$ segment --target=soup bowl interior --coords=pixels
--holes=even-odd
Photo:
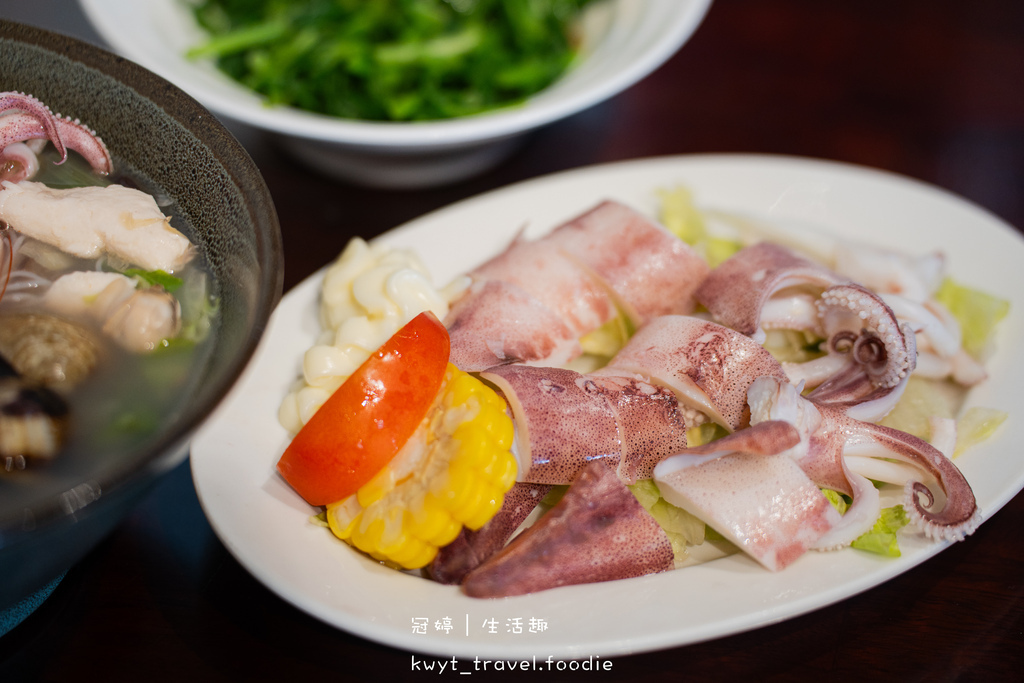
[[[154,434],[139,447],[107,457],[106,453],[92,453],[76,466],[60,470],[0,475],[0,606],[9,605],[60,575],[93,547],[132,509],[156,479],[186,456],[189,436],[229,390],[250,358],[281,293],[283,272],[280,229],[270,195],[256,166],[231,134],[202,106],[174,86],[133,63],[91,45],[70,38],[0,20],[0,90],[30,93],[58,112],[82,120],[104,140],[115,160],[115,175],[124,175],[158,190],[172,200],[183,227],[205,261],[219,301],[216,321],[206,349],[188,375],[188,398],[162,416]],[[138,379],[125,376],[126,387]]]

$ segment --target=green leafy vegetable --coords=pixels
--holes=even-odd
[[[589,333],[579,340],[584,353],[609,359],[613,357],[626,343],[635,331],[633,326],[624,314],[620,313],[605,324]]]
[[[662,527],[672,540],[680,541],[684,545],[698,545],[704,541],[706,526],[704,522],[690,513],[668,502],[660,497],[649,510],[652,516]]]
[[[682,240],[696,249],[712,268],[716,267],[726,260],[742,248],[742,244],[738,241],[713,235],[708,229],[703,215],[693,202],[691,192],[684,187],[678,186],[672,189],[660,191],[661,209],[659,218],[663,225]]]
[[[129,269],[123,272],[127,277],[134,277],[151,286],[160,286],[168,292],[172,293],[178,289],[183,284],[183,280],[162,270],[145,271],[140,269]]]
[[[194,277],[183,283],[181,290],[176,293],[181,309],[182,328],[178,338],[192,342],[200,342],[208,336],[219,311],[220,299],[211,292],[209,279],[204,275]]]
[[[768,329],[766,333],[766,338],[763,345],[779,362],[806,362],[823,356],[827,353],[821,349],[824,340],[811,331],[779,329]]]
[[[899,505],[882,509],[880,517],[872,529],[853,541],[852,546],[859,549],[891,557],[900,557],[900,552],[897,540],[896,532],[909,522],[909,518],[902,506]]]
[[[179,303],[182,326],[178,336],[173,339],[164,339],[159,348],[167,349],[175,347],[190,347],[203,340],[208,336],[219,309],[219,298],[209,291],[210,281],[204,273],[195,273],[187,280],[178,277],[161,270],[146,271],[139,269],[127,269],[123,274],[136,279],[149,286],[159,286],[168,292],[174,294]]]
[[[715,423],[707,422],[697,426],[687,429],[687,441],[688,447],[694,447],[702,445],[726,436],[729,432],[723,427]]]
[[[841,515],[845,513],[849,506],[849,502],[846,496],[832,489],[821,489],[822,492],[829,501]]]
[[[159,424],[159,417],[150,410],[142,409],[143,410],[126,411],[120,414],[104,427],[107,438],[113,438],[119,435],[129,434],[145,435],[154,432]]]
[[[900,553],[897,536],[897,532],[909,522],[909,518],[901,504],[891,507],[882,509],[879,518],[871,530],[863,534],[852,542],[851,546],[865,551],[892,557],[899,557]],[[825,496],[841,515],[846,512],[851,502],[850,498],[831,489],[820,489]]]
[[[971,407],[963,414],[957,422],[957,438],[953,456],[957,457],[964,451],[988,439],[1009,416],[1005,411],[982,407]]]
[[[71,150],[65,163],[60,163],[60,157],[53,145],[47,145],[38,156],[39,162],[39,169],[33,180],[44,184],[51,188],[58,189],[92,186],[108,186],[111,181],[109,177],[97,174],[81,155]]]
[[[991,336],[996,326],[1009,313],[1009,302],[978,290],[967,287],[947,278],[942,284],[935,298],[951,312],[960,323],[963,337],[962,345],[967,352],[976,358],[981,359],[989,345]]]
[[[686,243],[694,245],[707,237],[707,228],[702,214],[693,202],[692,193],[684,187],[678,186],[670,190],[662,190],[658,192],[661,202],[660,220],[666,228]]]
[[[903,395],[889,414],[881,421],[882,425],[906,432],[927,441],[931,440],[930,417],[946,418],[954,418],[959,411],[964,395],[963,388],[948,380],[926,378],[911,376],[907,382]]]
[[[643,507],[648,510],[661,498],[660,490],[652,479],[643,479],[636,481],[634,485],[629,485],[628,487]]]
[[[664,500],[655,482],[650,479],[643,479],[628,487],[640,503],[645,508],[664,530],[672,546],[677,562],[685,559],[687,545],[698,545],[704,542],[707,528],[704,522],[690,513]]]
[[[193,9],[197,22],[211,35],[209,40],[187,52],[190,59],[212,58],[226,74],[266,97],[268,104],[281,104],[344,118],[413,121],[463,116],[515,104],[548,86],[562,74],[576,55],[569,24],[590,0],[218,0],[201,0]]]

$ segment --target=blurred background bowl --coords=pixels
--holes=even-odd
[[[590,7],[584,17],[581,59],[559,81],[516,108],[455,119],[424,122],[376,122],[348,120],[282,107],[266,107],[258,95],[219,72],[211,62],[186,60],[185,52],[205,39],[183,0],[79,0],[91,23],[115,51],[168,79],[205,104],[228,123],[240,123],[273,134],[282,147],[309,166],[333,178],[371,186],[399,188],[428,187],[459,181],[487,170],[508,156],[526,133],[600,103],[638,82],[674,54],[691,36],[707,12],[711,0],[604,0]]]
[[[103,138],[113,155],[117,169],[153,182],[178,203],[194,230],[189,236],[205,255],[220,289],[220,322],[212,351],[199,371],[203,379],[185,407],[168,418],[144,447],[111,461],[98,459],[95,467],[61,495],[28,493],[29,504],[0,501],[0,609],[8,607],[61,575],[114,528],[156,480],[186,456],[189,437],[233,385],[250,358],[282,291],[283,262],[279,224],[269,193],[257,168],[235,138],[202,105],[168,82],[118,56],[77,40],[10,22],[0,21],[0,90],[32,93],[57,112],[71,114],[85,122]]]

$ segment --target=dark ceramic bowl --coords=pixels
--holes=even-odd
[[[245,151],[209,111],[173,85],[133,63],[91,45],[59,35],[0,20],[0,91],[25,91],[44,101],[51,109],[83,120],[101,136],[111,150],[117,169],[159,185],[178,205],[192,229],[190,236],[204,254],[219,285],[221,321],[189,404],[170,416],[146,446],[108,462],[101,455],[59,494],[46,487],[0,496],[0,609],[12,604],[65,572],[116,526],[161,475],[186,457],[188,438],[230,389],[250,358],[281,293],[283,269],[280,229],[272,202],[261,175]]]

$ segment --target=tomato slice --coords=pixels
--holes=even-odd
[[[278,462],[277,469],[289,484],[310,504],[318,506],[341,500],[356,492],[389,462],[414,433],[436,397],[445,374],[450,352],[450,340],[446,329],[433,313],[426,311],[410,321],[365,361],[321,407],[296,435]]]

